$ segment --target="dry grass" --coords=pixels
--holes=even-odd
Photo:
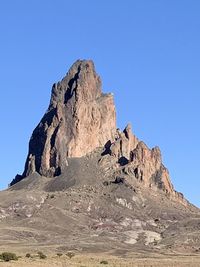
[[[103,255],[77,255],[70,259],[65,255],[59,256],[50,254],[52,255],[48,255],[46,259],[30,258],[26,258],[24,254],[18,261],[14,262],[15,261],[9,262],[0,262],[0,267],[43,267],[56,267],[54,266],[63,267],[105,267],[103,266],[110,267],[200,267],[200,257],[194,256],[177,257],[161,258],[150,258],[146,259],[130,258],[118,258],[113,256]],[[109,264],[102,264],[101,261],[107,261]]]

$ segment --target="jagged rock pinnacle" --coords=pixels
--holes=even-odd
[[[92,151],[98,147],[103,147],[108,140],[113,139],[116,128],[116,119],[114,102],[112,94],[103,94],[101,88],[101,82],[100,77],[96,74],[93,62],[85,60],[79,60],[74,63],[65,77],[61,81],[53,85],[49,108],[39,124],[33,132],[29,145],[29,151],[23,176],[27,176],[35,171],[44,176],[50,177],[59,175],[66,166],[68,157],[81,157]]]

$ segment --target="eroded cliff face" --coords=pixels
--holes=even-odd
[[[27,176],[33,172],[37,172],[43,176],[52,177],[60,174],[67,165],[67,157],[81,157],[99,147],[103,147],[108,139],[113,139],[116,129],[116,119],[114,102],[112,94],[103,94],[101,88],[101,82],[100,77],[96,74],[93,62],[84,60],[78,60],[70,69],[66,76],[62,81],[53,85],[51,98],[49,108],[39,124],[33,132],[29,145],[29,151],[23,176]]]
[[[183,199],[182,195],[176,193],[171,183],[168,171],[164,166],[162,162],[161,153],[158,147],[150,149],[134,135],[129,124],[122,132],[116,128],[116,115],[114,102],[112,94],[106,94],[102,93],[100,77],[96,73],[93,62],[89,60],[79,60],[74,63],[65,77],[59,82],[53,85],[50,103],[46,113],[32,134],[29,145],[29,150],[24,171],[22,175],[17,175],[10,185],[12,185],[33,173],[38,173],[43,176],[48,177],[54,177],[67,172],[68,158],[80,158],[84,156],[98,148],[102,148],[102,153],[99,161],[104,169],[108,168],[102,163],[106,163],[115,172],[117,170],[122,172],[141,182],[144,186],[162,190],[167,194],[172,196],[176,196]]]
[[[132,132],[130,123],[123,131],[117,130],[115,136],[115,140],[108,142],[107,146],[104,153],[107,162],[111,162],[112,165],[115,165],[115,170],[120,169],[122,173],[132,176],[140,182],[142,182],[144,186],[162,190],[168,194],[175,194],[173,186],[170,180],[169,172],[162,163],[162,159],[161,152],[158,146],[151,149],[143,142],[139,140]]]

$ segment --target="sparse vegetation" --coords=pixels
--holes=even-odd
[[[64,254],[60,253],[55,254],[59,257],[60,257]]]
[[[75,253],[71,252],[67,252],[66,255],[66,256],[70,258],[70,259],[75,256]]]
[[[55,194],[47,194],[46,199],[51,199],[55,198]]]
[[[46,259],[48,257],[42,252],[40,251],[37,253],[40,259]]]
[[[25,257],[26,251],[24,251],[24,257],[17,262],[10,260],[9,263],[0,259],[0,267],[14,266],[17,267],[48,267],[59,266],[72,267],[70,266],[77,267],[89,267],[87,266],[94,267],[101,266],[124,267],[173,267],[199,267],[200,263],[199,256],[179,256],[173,255],[171,258],[170,256],[166,258],[153,257],[147,258],[149,257],[148,253],[146,258],[141,258],[128,257],[126,258],[107,255],[86,255],[75,252],[75,257],[71,260],[67,259],[66,255],[67,251],[63,253],[62,258],[56,255],[61,253],[55,250],[51,252],[45,260],[41,259],[40,261],[37,251],[35,254],[33,249],[32,253],[26,253],[31,255],[30,258]],[[44,254],[44,251],[41,253]],[[19,259],[18,254],[17,257]]]
[[[4,253],[0,254],[0,259],[3,261],[7,262],[12,260],[17,261],[18,259],[17,255],[15,253],[9,252],[2,252]]]
[[[108,263],[108,261],[104,260],[103,260],[99,263],[102,264],[107,265]]]

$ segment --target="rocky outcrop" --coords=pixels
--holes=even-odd
[[[110,148],[110,154],[113,156],[117,157],[119,161],[122,165],[127,163],[130,159],[131,155],[131,151],[135,148],[139,141],[138,140],[136,136],[132,133],[131,126],[132,125],[128,124],[122,133],[119,129],[117,129],[114,142],[111,143]]]
[[[161,153],[159,148],[158,147],[152,148],[154,149],[149,149],[144,142],[139,142],[136,147],[131,153],[130,161],[129,162],[124,169],[125,173],[134,175],[136,179],[142,182],[147,186],[150,187],[155,187],[156,185],[156,188],[161,189],[167,193],[172,193],[174,190],[172,185],[170,181],[169,173],[162,163]]]
[[[66,76],[62,81],[53,85],[50,104],[48,109],[41,121],[34,131],[29,144],[29,151],[23,175],[25,177],[36,171],[43,176],[52,177],[60,174],[67,165],[67,157],[81,157],[92,151],[98,147],[103,147],[108,140],[114,138],[114,134],[116,130],[116,123],[115,108],[112,94],[103,94],[101,88],[101,82],[100,77],[96,74],[93,62],[84,60],[78,60],[70,69]]]
[[[32,134],[29,145],[29,150],[23,174],[16,176],[11,185],[17,182],[33,173],[37,173],[43,176],[50,177],[59,176],[62,172],[64,174],[70,158],[78,158],[82,157],[98,148],[104,149],[99,161],[104,168],[105,173],[107,167],[113,171],[119,170],[144,184],[144,186],[160,189],[166,193],[172,195],[176,195],[170,180],[168,171],[164,166],[162,162],[161,153],[158,147],[150,149],[133,134],[129,123],[123,132],[116,128],[116,122],[115,107],[112,94],[106,94],[102,93],[100,77],[96,73],[93,62],[86,60],[79,60],[73,64],[65,77],[59,82],[53,85],[50,103],[46,113]]]
[[[112,159],[107,158],[107,161],[113,165],[113,158],[115,158],[115,169],[119,168],[123,166],[122,170],[125,174],[133,176],[139,181],[142,182],[145,186],[158,188],[168,193],[173,193],[174,191],[173,186],[170,181],[169,173],[162,163],[162,159],[161,154],[159,147],[156,147],[152,149],[149,149],[146,144],[138,139],[132,132],[130,123],[128,124],[122,133],[119,129],[116,132],[114,141],[110,140],[110,142],[106,143],[110,145],[105,148],[105,154],[110,155]]]

